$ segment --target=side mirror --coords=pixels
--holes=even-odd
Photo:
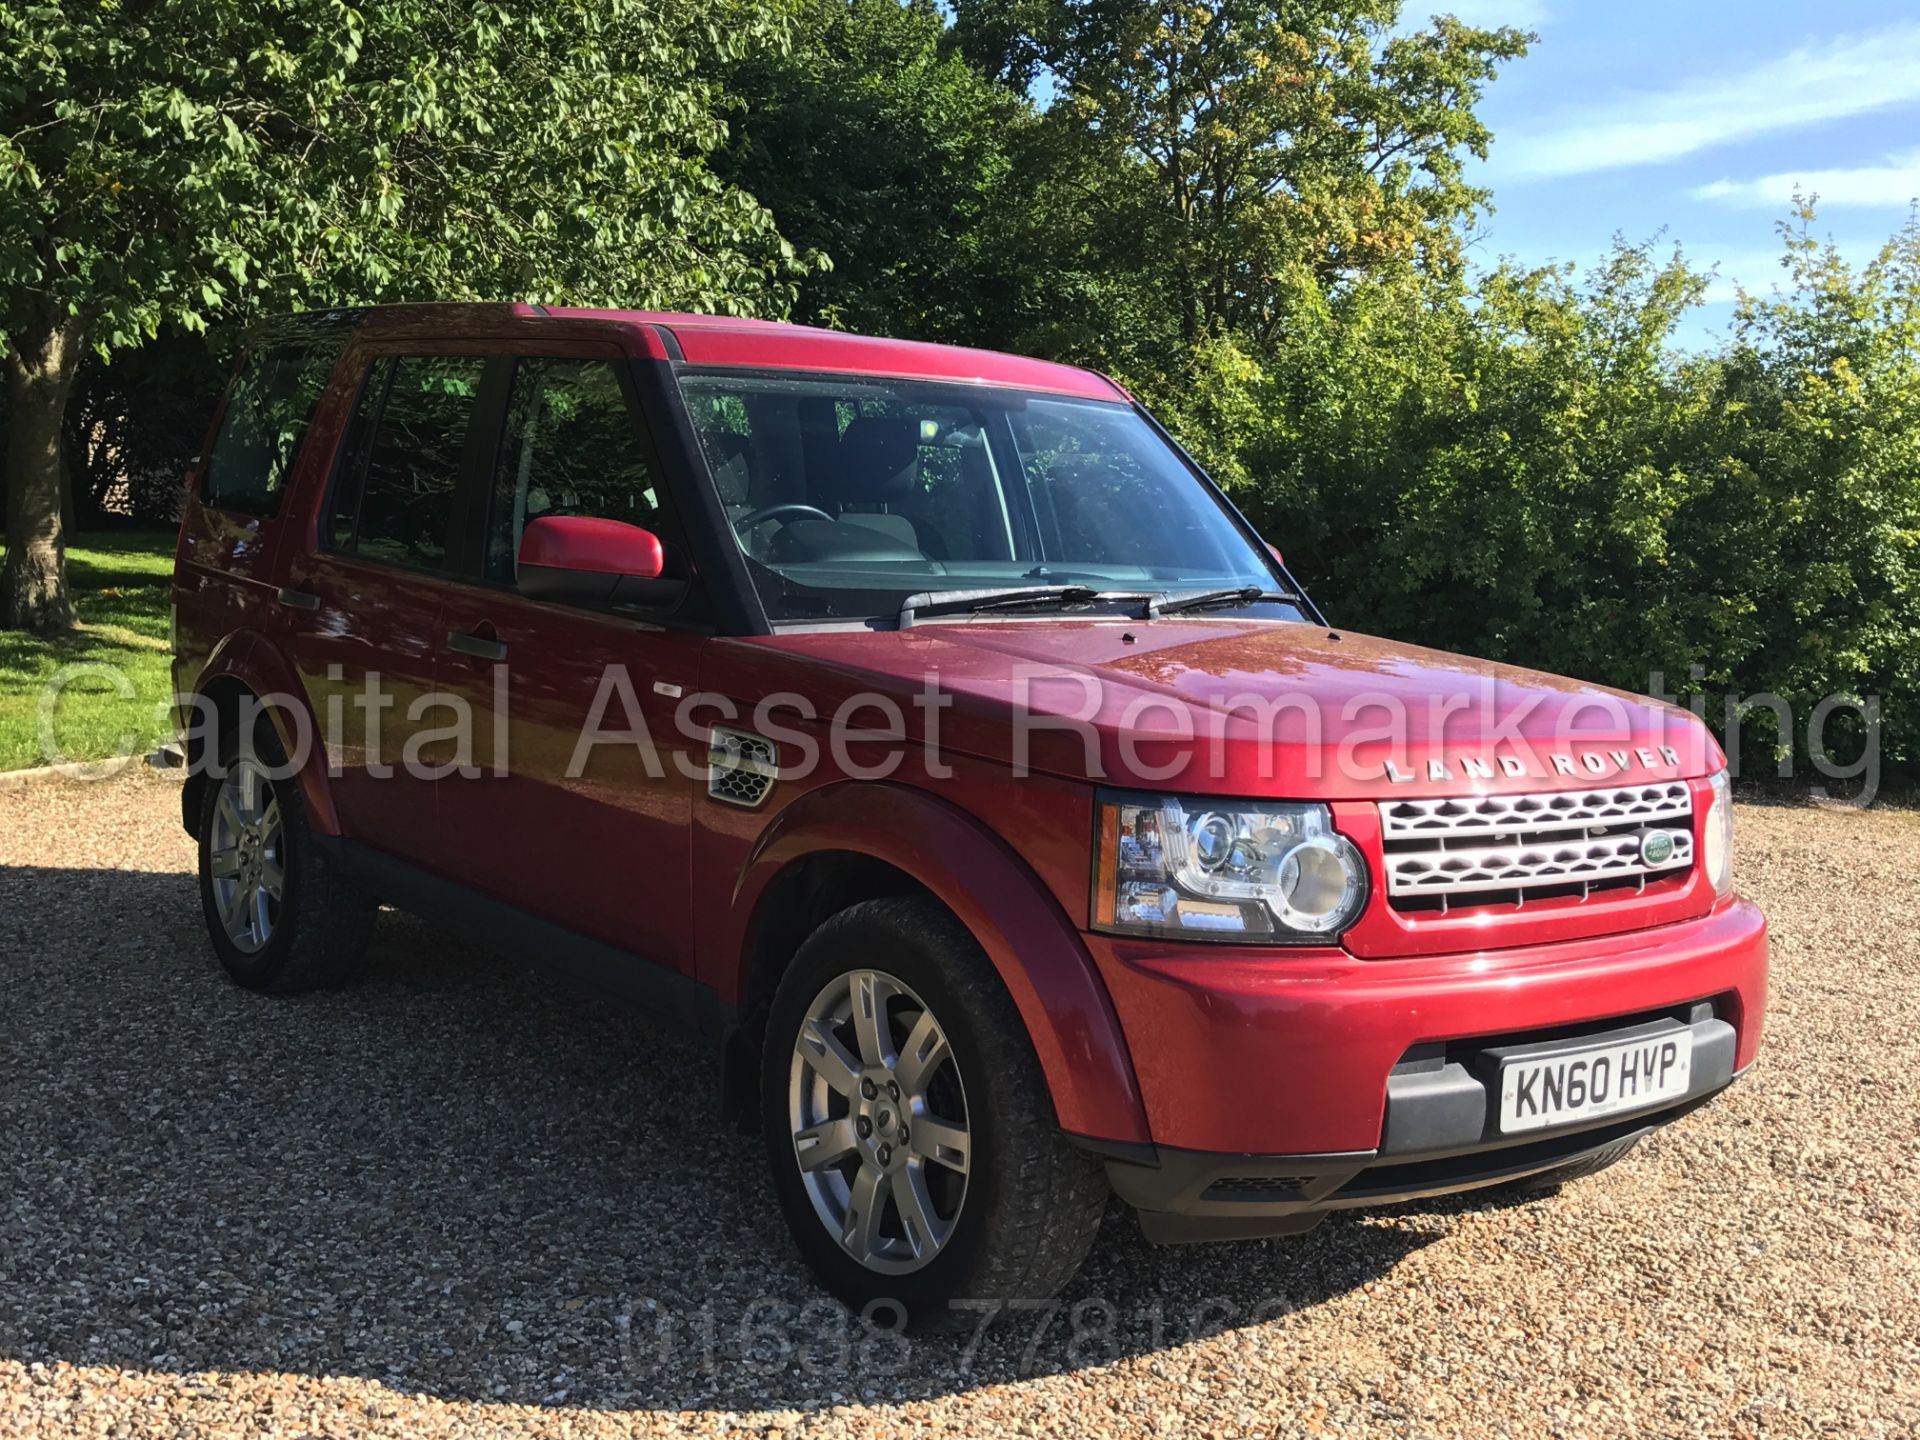
[[[615,520],[581,516],[536,517],[525,525],[518,557],[517,588],[529,597],[556,600],[664,605],[677,601],[685,591],[685,581],[663,577],[664,557],[660,539],[650,531]]]

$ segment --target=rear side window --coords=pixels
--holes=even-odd
[[[232,384],[220,428],[208,457],[201,495],[205,504],[266,516],[277,512],[284,487],[319,398],[344,345],[344,331],[274,345],[251,354]]]
[[[417,569],[448,569],[448,541],[461,471],[486,362],[482,357],[402,357],[376,364],[363,391],[349,435],[329,521],[333,546],[364,557]]]

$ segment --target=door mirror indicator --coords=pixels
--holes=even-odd
[[[685,581],[665,577],[662,541],[652,532],[620,521],[586,516],[549,516],[532,519],[524,529],[518,556],[517,585],[522,594],[541,599],[656,605],[672,604],[685,593]]]

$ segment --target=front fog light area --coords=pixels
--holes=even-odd
[[[1334,830],[1326,806],[1267,802],[1228,803],[1101,792],[1099,799],[1093,902],[1094,928],[1119,933],[1293,943],[1327,943],[1358,917],[1368,893],[1365,865],[1354,845]]]

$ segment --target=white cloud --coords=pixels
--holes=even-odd
[[[1749,208],[1782,209],[1791,203],[1794,193],[1818,195],[1821,207],[1874,207],[1905,208],[1920,197],[1920,149],[1901,156],[1890,156],[1882,165],[1786,172],[1745,180],[1720,179],[1689,192],[1696,199]]]
[[[1507,177],[1557,177],[1666,162],[1735,141],[1864,114],[1920,99],[1920,23],[1909,22],[1811,44],[1733,73],[1696,77],[1663,92],[1624,94],[1597,105],[1563,110],[1533,132],[1516,132],[1495,148],[1495,159]]]

